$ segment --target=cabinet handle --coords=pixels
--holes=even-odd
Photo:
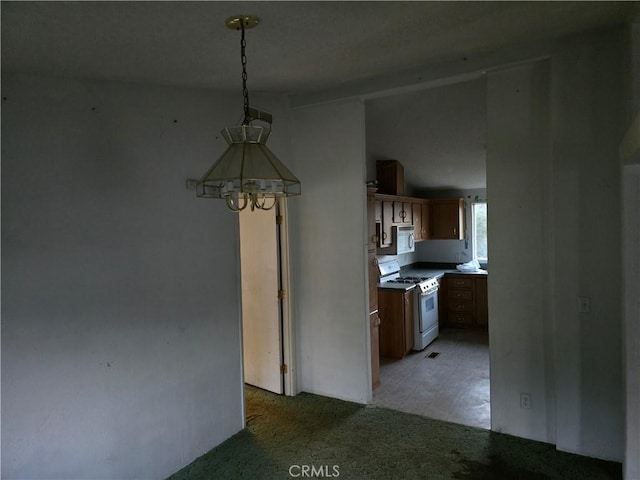
[[[379,240],[379,239],[378,235],[373,235],[371,238],[372,243],[373,243],[377,244]]]
[[[386,241],[387,237],[387,235],[386,231],[383,231],[382,234],[382,240],[385,241]]]
[[[403,221],[404,220],[406,216],[406,213],[403,209],[400,213],[400,217]]]
[[[372,263],[374,266],[378,266],[378,262],[379,264],[377,257],[374,257],[372,261]]]
[[[453,229],[453,235],[456,236],[457,234],[457,229],[455,226]]]
[[[374,322],[374,326],[379,327],[382,322],[380,316],[378,315],[375,320]]]

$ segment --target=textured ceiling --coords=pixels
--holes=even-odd
[[[225,18],[238,14],[254,14],[261,18],[260,26],[247,32],[249,90],[302,96],[416,69],[443,62],[456,62],[467,56],[494,52],[515,44],[529,43],[623,22],[638,12],[638,2],[427,2],[423,1],[295,2],[192,2],[182,1],[146,2],[49,2],[3,1],[1,5],[2,70],[6,71],[229,90],[240,92],[239,33],[225,27]],[[469,96],[466,102],[456,102],[448,94],[438,101],[438,93],[409,96],[368,103],[368,132],[369,154],[378,158],[395,158],[404,162],[407,181],[413,188],[480,187],[485,184],[484,111],[478,107],[482,94],[473,89],[459,92]],[[407,119],[413,119],[409,126],[400,128]],[[424,104],[416,110],[411,104]],[[390,137],[404,141],[386,141]]]
[[[279,93],[305,93],[476,53],[493,51],[510,44],[547,38],[623,21],[635,6],[633,2],[367,2],[127,2],[3,2],[2,7],[2,70],[163,84],[224,89],[237,88],[239,81],[239,33],[226,28],[223,20],[236,13],[258,14],[262,22],[257,28],[247,32],[250,90]]]

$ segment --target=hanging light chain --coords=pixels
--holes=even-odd
[[[241,33],[241,52],[242,74],[243,97],[244,103],[244,117],[243,124],[247,126],[250,122],[249,105],[249,94],[247,84],[247,75],[246,66],[247,64],[246,49],[245,28],[243,19],[241,19],[239,23],[240,23]]]

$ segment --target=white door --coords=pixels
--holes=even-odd
[[[246,383],[277,393],[283,394],[283,375],[281,371],[282,359],[282,323],[280,301],[278,297],[280,282],[278,226],[276,222],[276,208],[267,211],[259,210],[252,211],[248,208],[239,213],[241,268],[242,310],[244,364],[244,379]]]

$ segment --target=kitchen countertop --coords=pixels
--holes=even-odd
[[[445,274],[468,275],[488,275],[488,271],[483,269],[473,272],[463,272],[456,269],[454,265],[446,265],[413,264],[401,268],[401,276],[414,276],[434,278],[442,278]]]
[[[454,264],[430,264],[418,263],[402,267],[400,271],[401,276],[426,277],[440,279],[446,274],[453,275],[480,275],[484,276],[488,275],[488,270],[481,269],[475,272],[463,272],[456,269]],[[412,284],[378,284],[378,289],[399,290],[407,291],[416,287]]]

